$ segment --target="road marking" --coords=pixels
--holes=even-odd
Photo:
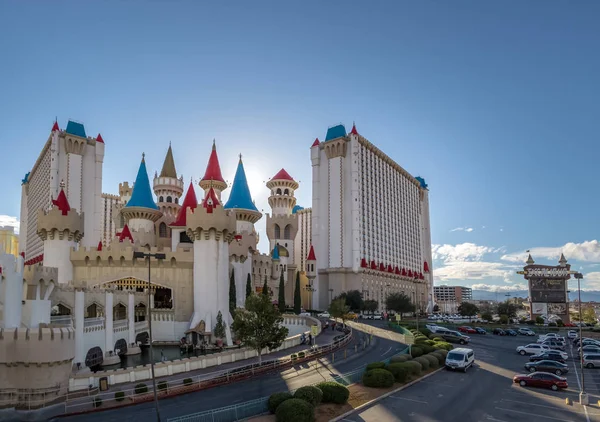
[[[430,384],[434,384],[434,385],[446,387],[451,388],[457,388],[457,386],[455,385],[446,384],[433,382],[427,381],[420,381],[420,383]]]
[[[392,350],[392,349],[391,345],[388,350],[381,355],[384,356]]]
[[[524,402],[515,400],[505,399],[500,400],[514,403],[524,404],[529,406],[533,406],[542,407],[554,410],[564,410],[564,408],[553,406],[551,406],[536,404],[528,402]]]
[[[391,398],[403,400],[425,404],[428,404],[428,402],[424,401],[407,398],[396,396],[390,395],[392,396],[388,396]]]
[[[571,420],[561,419],[548,416],[541,415],[527,412],[518,411],[511,409],[496,407],[497,410],[499,410],[517,413],[525,415],[534,416],[534,417],[543,418],[560,421],[567,422],[572,422]]]
[[[508,422],[506,421],[494,418],[493,416],[489,415],[484,415],[486,416],[486,420],[489,420],[495,422]]]
[[[576,376],[577,382],[579,386],[580,391],[582,391],[582,387],[579,379],[579,375],[577,369],[577,365],[578,364],[574,363],[574,368]],[[589,416],[587,410],[587,406],[583,406],[587,422],[590,422]],[[571,355],[573,355],[573,350],[572,343],[570,343]]]

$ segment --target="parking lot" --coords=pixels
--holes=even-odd
[[[512,379],[515,374],[526,373],[524,365],[530,358],[516,354],[516,346],[537,342],[537,337],[510,337],[472,334],[470,347],[475,351],[476,363],[467,373],[442,371],[353,415],[346,417],[344,421],[444,421],[494,421],[498,422],[533,421],[600,421],[600,409],[597,404],[600,397],[600,369],[584,369],[585,389],[590,395],[590,405],[586,408],[577,404],[582,378],[581,370],[570,357],[568,363],[570,372],[565,375],[569,384],[569,389],[555,392],[551,390],[514,386]],[[569,397],[573,403],[568,406],[565,401]],[[568,344],[566,352],[573,356]]]

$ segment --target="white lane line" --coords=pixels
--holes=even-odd
[[[497,419],[489,415],[487,415],[486,420],[492,421],[495,422],[508,422],[503,420]]]
[[[534,406],[546,408],[554,410],[565,410],[564,408],[553,406],[551,406],[536,404],[528,402],[524,402],[515,400],[505,399],[501,399],[502,402],[509,402],[523,404],[530,406]]]
[[[544,418],[559,421],[568,422],[572,422],[571,420],[555,418],[553,417],[536,414],[527,412],[518,411],[511,409],[505,408],[495,407],[495,409],[505,411],[521,414],[535,417],[540,418]]]
[[[407,398],[396,396],[391,395],[393,396],[388,396],[388,397],[396,399],[404,400],[414,402],[425,404],[428,404],[428,402],[424,401]]]
[[[577,365],[574,361],[574,368],[576,376],[580,391],[582,391],[581,383],[580,382],[579,375],[577,369]],[[590,420],[587,409],[587,406],[583,406],[586,419],[587,422],[590,422]],[[572,343],[568,344],[570,345],[571,354],[573,357],[573,350]]]
[[[388,350],[381,355],[384,356],[392,350],[392,349],[391,345]]]
[[[421,381],[418,383],[423,384],[433,384],[437,386],[441,386],[451,388],[457,388],[457,386],[455,385],[446,384],[434,382],[426,381]]]

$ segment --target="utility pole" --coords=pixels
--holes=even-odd
[[[584,372],[583,345],[581,344],[580,360],[581,376],[582,377],[581,390],[579,396],[579,401],[581,405],[589,405],[589,399],[587,393],[585,393],[585,383]],[[582,332],[582,315],[581,292],[581,281],[583,277],[582,273],[579,272],[574,274],[574,276],[578,282],[578,294],[579,320],[579,337],[581,341],[583,339]]]

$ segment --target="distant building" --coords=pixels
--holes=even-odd
[[[434,294],[437,301],[452,301],[460,303],[464,301],[472,301],[472,289],[468,287],[456,286],[449,286],[443,285],[441,286],[434,286]]]
[[[18,256],[19,250],[19,241],[18,236],[14,232],[14,228],[11,226],[6,226],[4,227],[0,227],[0,247],[8,254],[14,255],[15,257]]]

